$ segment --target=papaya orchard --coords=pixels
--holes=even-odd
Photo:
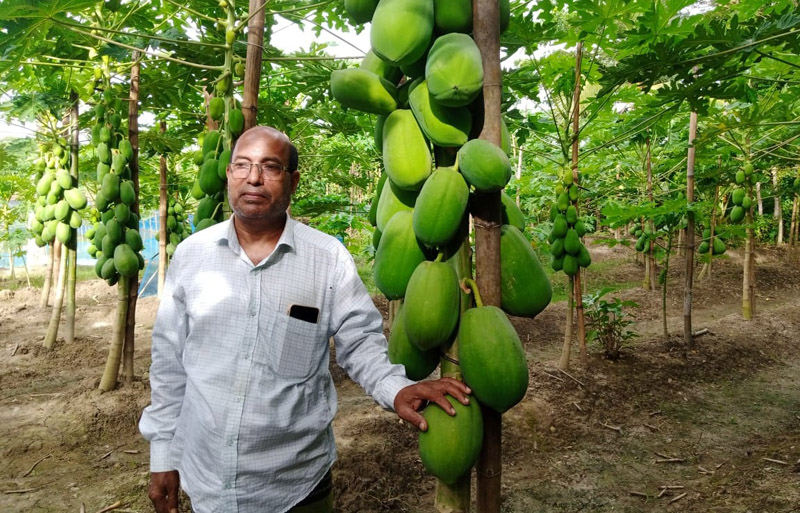
[[[593,481],[598,496],[554,471],[554,461],[565,461],[576,474],[598,462],[569,463],[571,447],[608,453],[593,428],[633,436],[639,424],[655,439],[688,440],[668,423],[680,418],[679,406],[659,389],[664,425],[636,413],[658,411],[653,403],[621,385],[660,383],[693,385],[706,401],[717,404],[712,389],[702,385],[699,357],[717,386],[739,371],[745,384],[758,364],[769,365],[792,349],[791,340],[770,330],[770,320],[796,306],[779,284],[796,284],[798,104],[798,16],[789,2],[714,4],[675,1],[594,3],[440,0],[347,0],[268,3],[202,0],[185,6],[175,3],[7,1],[0,16],[5,53],[0,63],[6,121],[33,127],[38,150],[2,169],[3,179],[27,189],[2,200],[27,213],[31,244],[48,248],[39,262],[51,261],[40,298],[53,304],[42,353],[40,334],[9,343],[10,361],[59,372],[45,357],[68,364],[64,355],[86,362],[82,380],[100,373],[91,336],[110,345],[100,401],[118,418],[132,417],[120,398],[136,397],[149,365],[147,332],[155,301],[145,297],[137,318],[138,281],[165,267],[178,246],[193,233],[227,218],[226,169],[236,137],[255,123],[272,125],[288,134],[300,151],[301,184],[291,206],[291,216],[341,238],[387,317],[388,355],[415,381],[443,375],[463,380],[473,389],[473,403],[451,418],[435,405],[424,410],[431,429],[419,435],[380,417],[377,429],[349,408],[337,421],[341,443],[341,511],[500,510],[521,511],[562,507],[571,511],[599,503],[636,511],[671,497],[656,486],[683,476],[645,472],[641,482],[624,473],[636,463],[614,460],[623,492]],[[584,310],[597,307],[603,294],[621,296],[618,321],[641,332],[611,368],[594,342],[609,327],[595,309],[584,327]],[[783,440],[787,418],[778,412],[756,426],[756,413],[737,403],[720,409],[740,421],[740,430],[713,424],[744,447],[758,426]],[[747,494],[749,510],[786,509],[796,497],[774,492],[770,505],[761,490],[781,490],[783,474],[775,473]],[[709,482],[677,499],[691,508],[726,507]],[[782,445],[759,460],[790,467],[797,455]],[[299,50],[280,49],[291,25],[308,30]],[[11,500],[25,500],[44,480],[8,485]],[[142,223],[156,214],[161,225],[159,251]],[[358,491],[349,472],[383,489],[370,496]],[[114,298],[84,277],[94,272],[118,291]],[[708,445],[706,451],[751,470],[754,465]],[[758,333],[769,333],[777,346],[759,354]],[[56,337],[64,299],[68,318],[63,342]],[[338,47],[316,37],[333,31],[349,44]],[[700,480],[726,472],[704,461]],[[92,296],[109,302],[104,314],[86,305]],[[718,336],[752,361],[722,352]],[[794,411],[796,405],[787,393],[775,410]],[[13,456],[14,476],[33,465]],[[117,384],[119,353],[125,350],[124,380]],[[774,384],[791,392],[791,371]],[[739,384],[735,391],[775,401]],[[9,455],[26,455],[15,443],[9,436]],[[93,257],[94,269],[70,271]],[[581,358],[573,363],[569,350],[577,343]],[[30,509],[29,504],[12,502],[9,510]],[[37,319],[26,330],[46,330]],[[371,435],[359,441],[347,429]]]

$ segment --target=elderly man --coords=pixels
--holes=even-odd
[[[428,400],[455,414],[445,395],[450,394],[467,405],[469,388],[451,378],[415,383],[406,378],[403,368],[388,362],[382,319],[358,276],[353,260],[340,241],[290,219],[286,212],[299,181],[297,151],[286,135],[270,127],[254,127],[243,134],[236,144],[226,173],[232,218],[193,235],[179,246],[171,263],[153,331],[151,380],[152,398],[140,421],[140,430],[151,445],[151,475],[149,495],[158,513],[177,513],[179,485],[189,494],[194,512],[275,513],[309,511],[323,513],[333,510],[330,472],[336,453],[331,424],[337,408],[336,394],[329,371],[329,337],[334,337],[338,363],[381,405],[423,430],[428,427],[417,410]]]

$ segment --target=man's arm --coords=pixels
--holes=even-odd
[[[464,404],[470,403],[467,395],[471,392],[463,383],[450,378],[416,383],[407,378],[403,366],[391,364],[388,358],[386,340],[383,334],[383,318],[376,308],[357,272],[352,259],[348,253],[342,260],[336,279],[336,292],[333,301],[332,325],[335,332],[334,337],[337,361],[347,372],[353,380],[357,382],[384,408],[393,409],[399,416],[424,431],[428,427],[418,411],[427,402],[435,402],[452,415],[456,413],[444,395],[451,395]]]
[[[183,402],[186,378],[182,362],[183,349],[187,333],[185,303],[179,278],[180,270],[180,258],[174,258],[169,268],[152,335],[152,361],[150,369],[151,403],[144,411],[139,424],[140,431],[150,443],[150,459],[151,481],[148,493],[158,513],[177,513],[179,480],[175,466],[170,457],[170,448]]]

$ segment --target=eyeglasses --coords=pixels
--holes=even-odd
[[[256,166],[259,170],[263,178],[269,180],[275,180],[281,178],[283,172],[288,170],[288,168],[274,162],[260,163],[238,162],[230,164],[228,166],[232,176],[237,179],[243,179],[248,177],[252,166]]]

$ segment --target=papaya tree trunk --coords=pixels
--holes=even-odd
[[[579,153],[579,136],[580,100],[582,79],[582,56],[583,42],[578,41],[576,51],[575,85],[572,106],[572,163],[571,161],[573,180],[575,184],[579,183],[578,161]],[[588,360],[586,343],[584,310],[582,300],[582,276],[580,270],[574,277],[572,292],[574,296],[577,321],[577,337],[581,364],[585,366]],[[575,200],[573,204],[579,214],[579,201]]]
[[[29,272],[24,254],[22,257],[23,265],[26,277],[27,285],[28,288],[32,288],[32,286]]]
[[[790,252],[793,252],[795,244],[797,240],[797,236],[798,226],[797,222],[798,212],[798,195],[796,192],[794,195],[793,202],[790,225],[790,236],[789,238]]]
[[[165,282],[168,256],[166,251],[167,241],[167,229],[166,222],[168,213],[167,174],[167,159],[165,154],[160,155],[160,163],[159,174],[160,178],[159,193],[159,256],[158,279],[158,297],[160,298]],[[160,130],[163,135],[166,131],[166,121],[160,121]]]
[[[140,52],[134,52],[132,56],[134,61],[131,71],[129,102],[128,131],[129,141],[132,147],[132,157],[129,162],[131,177],[135,193],[135,198],[130,210],[140,220],[140,203],[139,198],[140,192],[138,159],[139,141],[138,116],[140,65]],[[125,320],[125,330],[123,364],[123,379],[126,386],[132,385],[134,376],[135,324],[136,314],[136,307],[138,296],[139,277],[138,272],[127,280],[128,295],[127,314]]]
[[[473,0],[473,36],[481,54],[484,73],[483,93],[484,107],[484,121],[480,138],[501,146],[501,108],[502,80],[500,66],[499,21],[499,6],[497,0]],[[501,226],[500,203],[500,192],[482,194],[478,197],[473,214],[474,218],[476,253],[476,280],[486,305],[501,306],[500,278],[500,230]],[[482,513],[499,513],[501,502],[501,457],[502,415],[490,408],[482,407],[484,423],[484,440],[478,463],[477,488],[477,509]]]
[[[750,320],[756,315],[755,294],[754,257],[755,246],[754,227],[754,215],[752,204],[746,213],[746,238],[744,259],[743,266],[743,288],[742,315],[744,319]],[[753,192],[753,177],[751,176],[746,178],[746,195],[752,198]],[[763,207],[760,192],[760,182],[756,182],[755,186],[759,207],[759,215],[763,215]],[[745,141],[746,160],[749,161],[751,156],[751,142],[749,134]]]
[[[777,221],[777,236],[776,245],[780,246],[784,244],[783,210],[782,212],[781,197],[779,188],[778,173],[778,168],[772,168],[772,177],[774,196],[774,211],[773,213],[774,217]]]
[[[663,278],[661,281],[661,299],[662,319],[663,337],[665,341],[669,338],[668,324],[667,319],[667,288],[668,280],[669,262],[671,254],[674,235],[673,229],[669,229],[667,236],[667,247],[664,261]]]
[[[687,168],[687,203],[689,208],[687,214],[685,267],[684,298],[684,343],[689,348],[694,348],[694,343],[692,332],[692,303],[695,239],[695,223],[693,207],[694,199],[694,182],[695,144],[697,128],[697,112],[692,111],[690,115],[689,146]]]
[[[435,508],[438,513],[468,513],[470,509],[471,483],[471,473],[467,473],[451,485],[438,480],[436,485]],[[454,256],[448,262],[455,267],[459,282],[464,278],[471,278],[471,259],[469,242],[467,235],[468,226],[465,222],[462,236],[463,241],[461,246]],[[463,378],[458,362],[458,339],[456,338],[451,346],[446,350],[441,362],[441,377],[449,377],[463,382]],[[471,307],[472,296],[462,290],[460,294],[460,315]]]
[[[655,240],[649,240],[649,246],[647,260],[647,273],[645,278],[647,285],[647,289],[652,290],[656,290],[657,286],[657,269],[654,255],[655,251]],[[651,140],[649,135],[646,140],[646,160],[647,182],[647,191],[649,202],[652,204],[654,200],[652,182],[652,167]],[[651,233],[655,234],[655,227],[652,219],[649,219],[648,222]]]
[[[757,201],[758,215],[763,216],[764,211],[762,194],[761,193],[761,183],[756,181],[755,188]]]
[[[68,252],[61,250],[59,257],[59,267],[58,278],[56,288],[56,294],[51,312],[51,315],[47,331],[42,345],[47,349],[52,349],[57,337],[63,305],[65,289],[65,280]]]
[[[60,242],[56,241],[49,243],[49,260],[45,272],[43,286],[39,306],[42,309],[47,307],[49,303],[49,299],[52,283],[56,258],[56,245],[60,246]],[[59,253],[60,255],[60,248]]]
[[[78,233],[77,229],[70,228],[70,240],[68,244],[68,263],[67,276],[65,334],[64,332],[65,343],[69,344],[73,342],[75,337],[76,294],[77,262],[77,243]],[[73,90],[70,94],[69,124],[70,148],[71,159],[70,164],[70,173],[75,183],[79,184],[79,127],[78,94]]]
[[[574,295],[573,293],[574,287],[573,283],[574,277],[569,277],[569,284],[567,290],[567,310],[565,330],[564,341],[560,358],[558,368],[562,370],[567,370],[569,367],[571,348],[572,338],[572,329],[574,321]]]
[[[244,119],[244,131],[257,125],[258,99],[262,62],[264,39],[265,6],[266,0],[249,0],[249,19],[247,33],[247,47],[242,108]]]
[[[104,372],[98,389],[103,392],[107,392],[114,389],[117,383],[125,336],[126,319],[128,310],[129,288],[129,278],[120,276],[117,286],[117,307],[111,342]]]

